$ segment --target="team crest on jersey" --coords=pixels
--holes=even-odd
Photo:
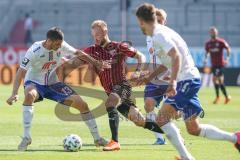
[[[29,62],[30,60],[28,58],[24,58],[22,61],[22,64],[25,68],[26,66]]]
[[[149,53],[152,54],[154,53],[154,51],[153,47],[150,47],[149,49]]]

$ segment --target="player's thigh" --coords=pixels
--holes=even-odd
[[[26,86],[25,85],[24,92],[25,97],[24,100],[24,104],[27,105],[26,103],[32,103],[38,99],[39,97],[39,95],[37,89],[34,85],[30,84]],[[30,105],[32,104],[27,104]]]
[[[121,100],[120,96],[116,93],[110,93],[105,103],[105,105],[107,108],[110,107],[114,107],[118,105],[119,104]]]
[[[199,135],[201,130],[199,124],[198,116],[194,115],[186,120],[185,121],[186,128],[189,134],[197,136]]]
[[[79,112],[85,112],[89,111],[89,109],[87,103],[82,99],[80,95],[76,94],[72,94],[74,95],[71,95],[64,100],[63,104],[66,104],[64,105],[70,106],[79,110],[81,111]]]
[[[128,119],[132,121],[138,126],[144,126],[145,122],[145,119],[141,112],[140,113],[139,109],[132,105],[133,106],[130,106],[128,115]]]
[[[144,107],[146,112],[148,113],[153,111],[155,106],[157,105],[156,102],[156,100],[155,99],[150,97],[146,97],[144,100]]]
[[[158,115],[156,119],[156,120],[158,124],[159,125],[161,126],[167,123],[173,119],[177,119],[175,118],[178,117],[179,114],[177,110],[176,112],[176,109],[170,104],[166,103],[165,102],[159,111]]]

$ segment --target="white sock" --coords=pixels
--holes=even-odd
[[[95,119],[91,113],[89,112],[81,114],[84,121],[88,127],[94,139],[95,140],[99,140],[100,138],[100,137],[97,126]]]
[[[32,106],[27,106],[23,105],[23,122],[24,130],[23,137],[31,138],[30,130],[31,128],[31,124],[33,117],[34,107]]]
[[[146,119],[149,119],[153,121],[156,121],[157,114],[153,111],[146,114]],[[160,133],[154,132],[155,137],[158,138],[163,139],[163,135]]]
[[[180,133],[178,128],[176,127],[174,123],[170,122],[166,124],[161,127],[161,128],[164,132],[166,135],[168,139],[177,150],[179,153],[181,157],[181,158],[185,158],[190,160],[194,159],[191,154],[190,154],[186,148],[182,139],[183,139]]]
[[[214,126],[206,124],[201,124],[200,126],[201,130],[199,136],[209,138],[207,139],[220,140],[225,140],[231,142],[235,144],[237,141],[237,136],[233,133],[228,132],[221,130],[218,128]]]

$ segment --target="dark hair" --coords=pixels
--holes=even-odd
[[[52,27],[54,28],[49,29],[47,33],[47,39],[54,40],[63,40],[64,39],[64,35],[60,28],[56,27]]]
[[[136,12],[136,16],[141,19],[145,21],[146,22],[154,22],[156,18],[155,6],[152,4],[149,3],[145,3],[140,6],[138,8]]]

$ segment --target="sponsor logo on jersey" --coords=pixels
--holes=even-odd
[[[25,57],[22,61],[22,64],[25,68],[26,66],[29,62],[30,60],[29,59]]]
[[[42,70],[48,70],[52,65],[56,65],[58,63],[55,61],[51,61],[46,63],[45,63],[42,68]]]

